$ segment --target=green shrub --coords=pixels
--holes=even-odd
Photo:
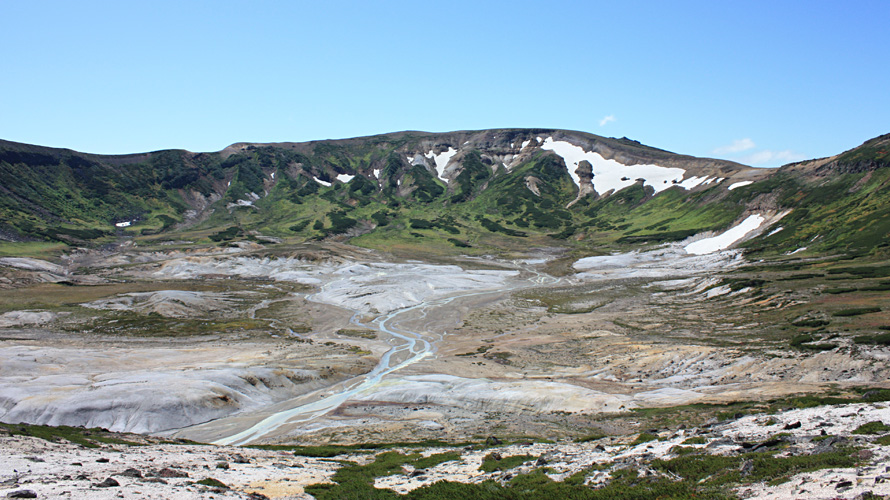
[[[866,423],[860,426],[856,429],[851,432],[854,434],[882,434],[890,431],[890,426],[887,425],[880,421],[874,421]]]
[[[840,317],[845,317],[862,315],[881,311],[881,307],[865,307],[861,308],[853,308],[836,311],[831,315],[835,316]]]
[[[791,323],[793,326],[802,327],[813,328],[825,326],[831,323],[830,321],[819,319],[802,319]]]
[[[639,434],[635,440],[630,445],[636,445],[656,440],[658,439],[658,436],[647,432],[644,432]]]
[[[236,226],[232,226],[224,230],[211,235],[209,237],[212,241],[217,242],[231,240],[237,237],[243,233],[240,228]]]
[[[886,345],[890,345],[890,333],[886,334],[883,334],[867,336],[858,336],[854,338],[854,342],[857,344]]]
[[[448,238],[447,241],[458,247],[463,248],[469,248],[473,247],[468,243],[454,238]]]

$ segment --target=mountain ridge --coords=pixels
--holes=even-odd
[[[370,247],[379,247],[383,238],[394,238],[405,244],[422,246],[437,239],[462,250],[502,248],[510,238],[531,238],[540,245],[559,243],[594,248],[681,240],[700,232],[721,230],[758,210],[796,213],[797,221],[816,226],[820,220],[803,217],[790,190],[811,191],[827,178],[850,185],[883,184],[890,133],[830,158],[790,164],[776,169],[758,169],[726,160],[693,157],[650,147],[626,138],[608,138],[584,132],[555,129],[506,128],[444,132],[403,131],[355,138],[275,143],[238,142],[214,153],[167,150],[121,155],[100,155],[0,140],[0,232],[6,240],[51,240],[75,245],[108,243],[120,238],[179,233],[226,243],[257,233],[278,238],[316,239],[344,235]],[[877,204],[870,211],[886,216]]]

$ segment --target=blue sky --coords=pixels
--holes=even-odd
[[[0,1],[0,51],[0,138],[96,153],[123,153],[175,148],[212,152],[238,141],[274,142],[353,137],[402,130],[444,131],[504,127],[540,127],[574,129],[612,137],[628,137],[656,147],[686,154],[727,158],[764,167],[835,154],[890,130],[890,59],[886,22],[890,17],[889,1],[833,2],[699,2],[487,1],[180,2]]]

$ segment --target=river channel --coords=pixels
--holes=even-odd
[[[291,426],[309,423],[335,410],[352,397],[379,384],[384,377],[435,354],[439,343],[446,332],[431,332],[405,328],[404,323],[426,318],[436,309],[450,306],[454,301],[480,296],[506,293],[521,288],[556,283],[559,279],[533,271],[532,277],[495,289],[472,290],[461,292],[445,297],[434,298],[409,307],[398,309],[382,315],[369,322],[361,322],[362,313],[356,311],[351,320],[355,325],[376,330],[397,344],[383,354],[377,364],[371,371],[343,382],[317,390],[284,403],[275,406],[282,409],[245,428],[213,442],[218,445],[245,445],[270,435],[283,426]],[[307,296],[310,301],[318,294]]]

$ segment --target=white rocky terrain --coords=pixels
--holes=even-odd
[[[431,410],[423,420],[427,437],[437,437],[436,431],[469,436],[480,430],[470,423],[485,413],[505,409],[535,414],[558,412],[588,415],[651,407],[789,394],[829,383],[869,383],[886,379],[888,354],[881,348],[815,352],[808,355],[764,354],[673,341],[642,344],[599,319],[630,317],[646,308],[636,298],[614,302],[621,283],[648,280],[639,293],[683,303],[745,300],[747,289],[733,290],[710,277],[713,273],[736,269],[745,262],[738,252],[727,247],[773,225],[785,214],[751,215],[722,234],[693,236],[689,241],[646,251],[585,258],[573,262],[575,274],[556,279],[539,270],[549,259],[471,260],[474,270],[457,265],[375,261],[369,254],[323,259],[290,256],[257,258],[247,252],[185,255],[180,252],[143,258],[137,251],[110,261],[111,271],[129,279],[169,280],[168,287],[110,294],[64,311],[18,310],[0,315],[0,324],[16,336],[0,346],[5,362],[0,368],[0,421],[58,425],[99,426],[117,431],[160,432],[201,441],[226,443],[275,442],[329,429],[353,432],[372,427],[409,432],[407,406],[426,403],[448,411]],[[192,333],[176,340],[108,338],[124,321],[138,325],[142,318],[166,318],[163,328],[192,328],[220,317],[261,322],[251,337]],[[586,315],[555,316],[503,302],[510,294],[555,286],[590,287],[605,298],[586,298],[593,307]],[[89,337],[55,338],[48,332],[67,324],[66,331],[80,328],[88,311],[136,316],[109,316]],[[6,259],[7,266],[61,276],[72,275],[68,268],[32,259]],[[477,335],[473,310],[504,318],[500,322],[484,320]],[[315,324],[307,333],[294,332],[294,322],[312,317]],[[210,280],[212,290],[180,289]],[[565,330],[585,346],[564,343]],[[397,405],[381,414],[378,404]],[[353,337],[336,333],[358,329]],[[249,284],[232,290],[233,282]]]
[[[657,441],[634,443],[645,409],[782,399],[804,392],[843,391],[863,385],[882,385],[890,376],[890,349],[882,345],[861,345],[838,335],[826,349],[791,350],[760,332],[767,321],[747,316],[752,309],[768,314],[803,300],[790,293],[761,293],[755,280],[727,281],[720,274],[739,271],[747,263],[732,245],[773,227],[786,214],[764,211],[743,216],[731,229],[641,251],[573,259],[562,277],[547,273],[555,258],[546,252],[530,253],[515,259],[466,257],[439,264],[384,258],[366,251],[319,254],[261,255],[252,246],[218,251],[124,252],[105,259],[85,254],[67,258],[68,266],[31,259],[5,259],[0,263],[32,281],[35,291],[6,293],[3,303],[27,305],[0,313],[0,422],[111,429],[175,440],[140,448],[115,445],[93,450],[21,436],[3,437],[0,447],[7,447],[5,491],[27,488],[49,497],[243,498],[253,492],[270,497],[301,498],[302,487],[330,480],[340,464],[288,453],[235,448],[230,445],[438,440],[466,441],[490,434],[552,436],[556,443],[513,444],[497,449],[501,456],[528,455],[536,459],[511,471],[483,472],[478,469],[491,450],[459,449],[460,459],[375,480],[375,486],[404,493],[442,479],[472,483],[493,479],[506,484],[510,477],[546,466],[548,477],[557,481],[589,469],[588,485],[607,485],[611,472],[629,465],[655,477],[671,477],[646,464],[677,456],[677,445],[735,457],[749,442],[780,439],[788,446],[775,457],[818,450],[818,434],[846,437],[864,422],[890,422],[886,402],[789,411],[769,417],[740,416],[725,424],[656,427]],[[843,444],[870,450],[859,469],[813,471],[778,485],[752,484],[737,495],[759,498],[792,498],[803,490],[817,498],[885,491],[880,463],[888,453],[884,445],[853,436]],[[231,490],[191,484],[209,476],[232,486]],[[571,440],[597,430],[612,436],[582,443]],[[163,467],[188,472],[189,478],[158,477]],[[221,446],[203,447],[175,443],[182,438]],[[117,457],[115,468],[98,461],[105,453]],[[371,455],[341,457],[367,464]],[[119,486],[96,486],[112,475]],[[28,306],[51,298],[55,307]],[[424,455],[455,451],[429,447]]]
[[[857,467],[829,467],[790,475],[777,482],[754,482],[735,489],[740,498],[765,499],[854,499],[866,494],[890,495],[890,476],[886,464],[890,456],[890,445],[875,443],[873,437],[854,433],[865,423],[890,421],[890,408],[887,403],[856,403],[791,410],[773,414],[754,414],[705,427],[661,432],[647,440],[624,437],[606,437],[583,443],[523,443],[465,448],[431,447],[419,450],[424,457],[440,453],[454,453],[448,460],[419,471],[407,464],[400,473],[374,478],[374,487],[405,493],[441,481],[477,484],[490,479],[506,485],[512,477],[540,469],[557,482],[579,472],[585,475],[584,483],[593,488],[606,487],[611,477],[626,470],[679,482],[680,478],[655,465],[656,460],[669,460],[692,450],[705,456],[734,457],[754,450],[780,447],[773,460],[826,452],[854,445]],[[303,487],[328,482],[346,459],[363,465],[374,461],[376,452],[346,453],[330,458],[314,458],[288,452],[244,448],[158,443],[139,446],[109,443],[93,449],[64,441],[50,442],[32,437],[0,435],[0,494],[29,491],[42,498],[102,499],[107,498],[253,498],[306,499]],[[502,458],[525,456],[513,467],[492,472],[480,471],[480,465],[494,454]],[[211,477],[225,487],[198,484]],[[396,447],[393,451],[410,454],[417,449]]]

